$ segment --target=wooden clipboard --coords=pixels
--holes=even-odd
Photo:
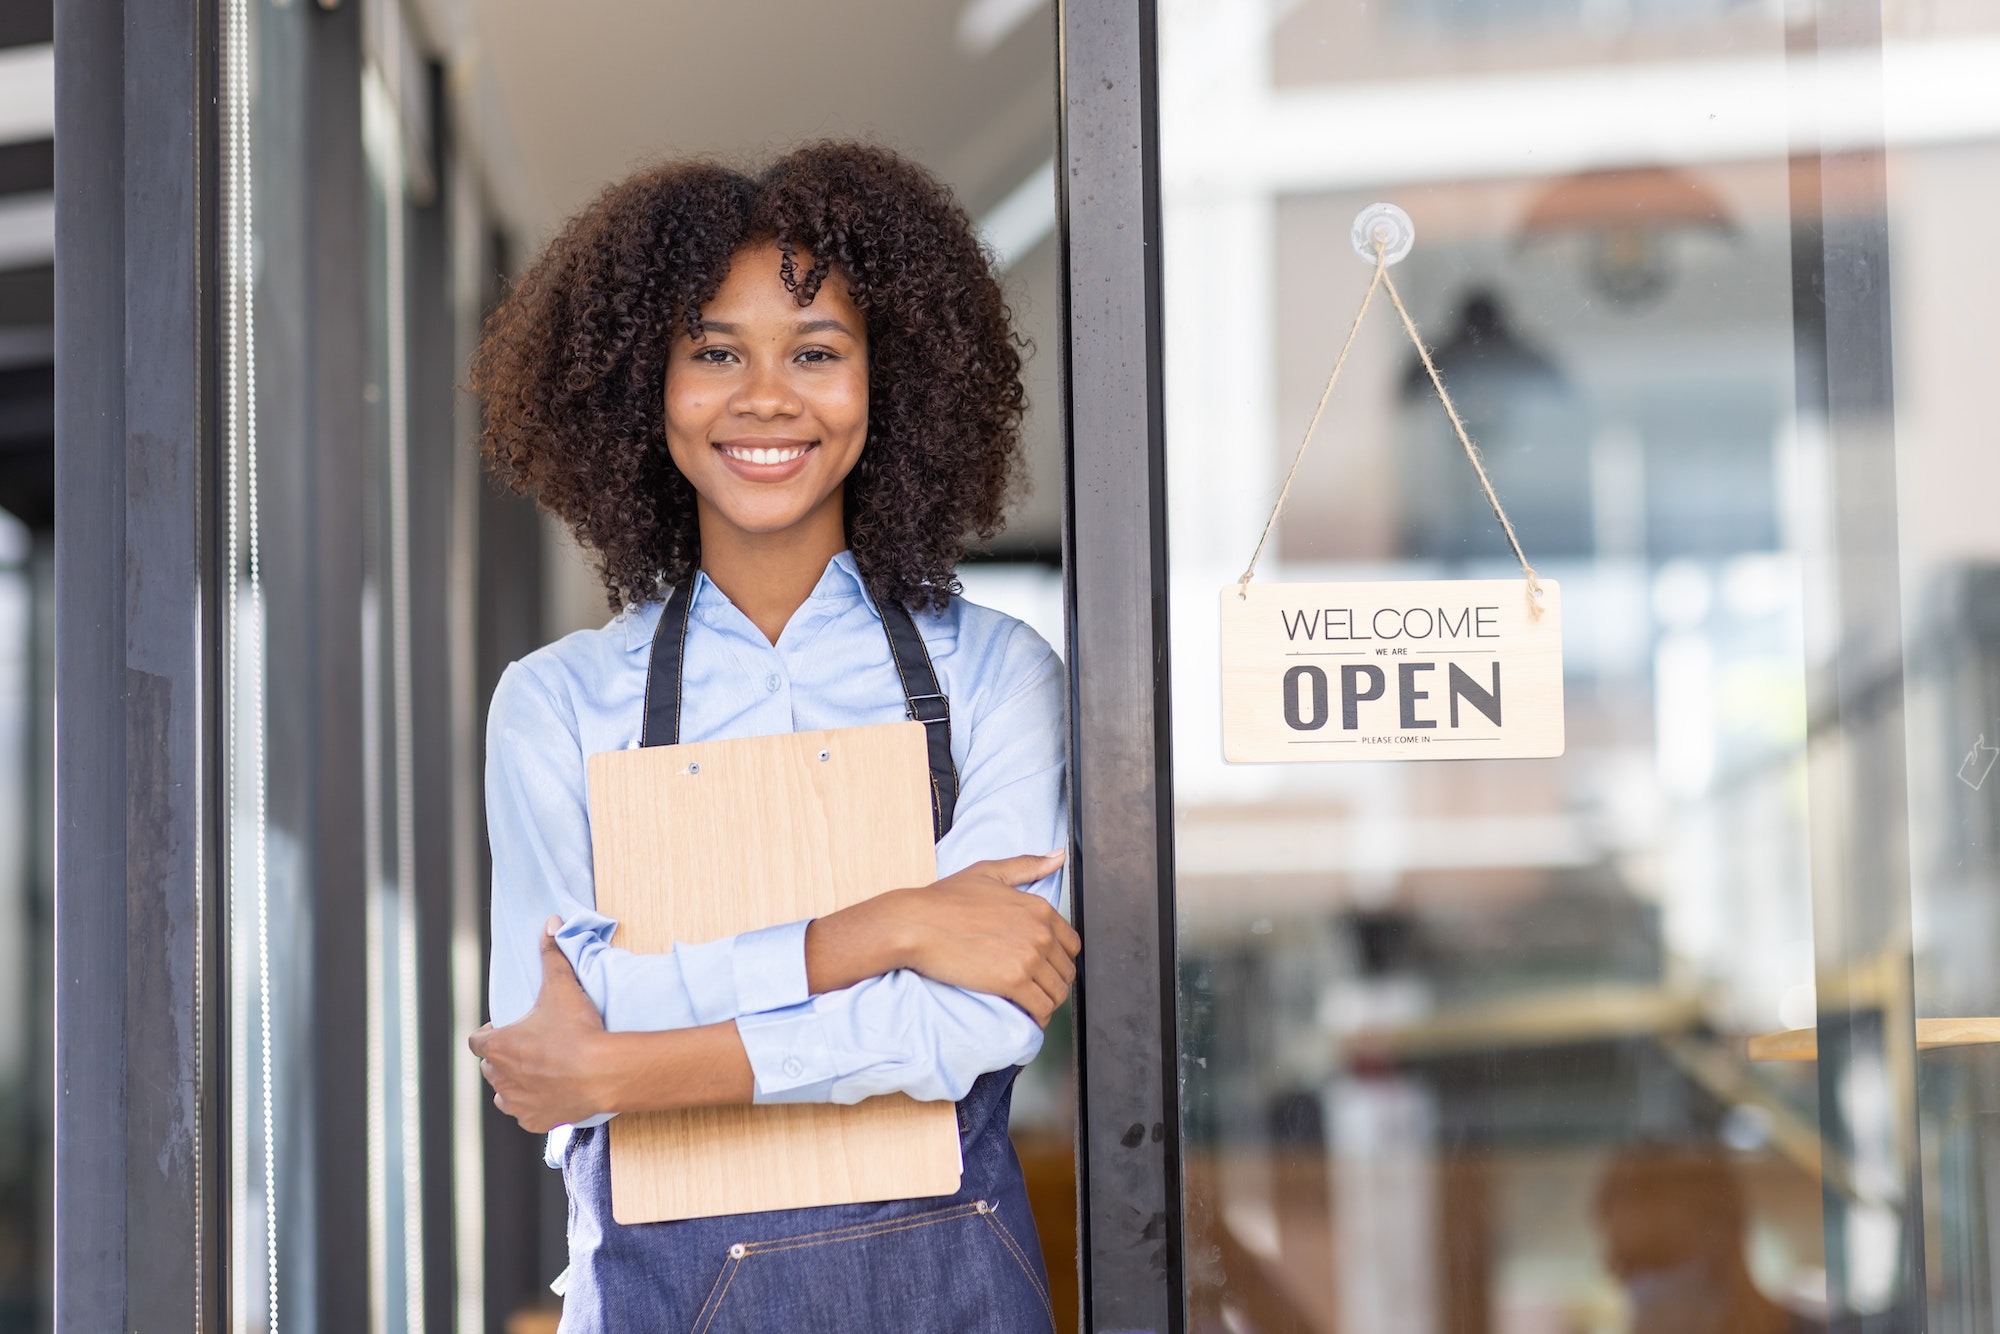
[[[655,952],[829,913],[895,887],[929,884],[936,878],[924,725],[907,723],[604,752],[588,757],[588,776],[597,908],[618,921],[615,944],[636,952]],[[962,1166],[955,1106],[892,1094],[851,1105],[783,1104],[621,1115],[609,1122],[613,1217],[625,1224],[810,1206],[947,1195],[959,1189]]]

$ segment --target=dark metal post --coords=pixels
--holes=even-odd
[[[218,1020],[220,760],[213,744],[217,673],[214,543],[216,460],[212,299],[214,153],[212,8],[201,0],[127,6],[122,0],[68,0],[57,8],[57,530],[56,1329],[79,1332],[220,1328],[224,1306]]]
[[[309,1275],[320,1330],[366,1329],[370,1318],[367,1105],[366,901],[370,872],[364,856],[365,788],[363,779],[361,618],[365,474],[362,461],[366,333],[365,167],[361,145],[362,13],[358,5],[312,7],[304,100],[310,161],[304,243],[307,260],[309,434],[284,466],[302,473],[309,494],[299,544],[310,620],[304,628],[305,677],[297,684],[310,731],[304,838],[311,887],[311,1062],[317,1107],[311,1134],[313,1209],[310,1253],[293,1255],[297,1273]]]
[[[1076,993],[1080,1117],[1079,1168],[1085,1328],[1098,1331],[1169,1331],[1182,1327],[1180,1142],[1178,1110],[1167,629],[1155,30],[1152,0],[1064,0],[1060,6],[1061,102],[1059,193],[1064,229],[1068,491],[1066,528],[1072,692],[1074,859],[1071,882],[1078,925],[1086,941]]]

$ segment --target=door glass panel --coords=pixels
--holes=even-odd
[[[1193,1330],[1495,1331],[1813,1329],[1858,1313],[1953,1331],[1994,1326],[1986,1198],[2000,1181],[1998,1037],[1996,807],[2000,790],[2000,468],[1976,389],[1995,349],[1979,304],[2000,209],[2000,120],[1976,111],[1976,67],[2000,26],[1978,8],[1507,0],[1162,0],[1160,98],[1176,853],[1188,1307]],[[1415,219],[1416,250],[1393,271],[1537,570],[1563,585],[1567,751],[1560,759],[1232,766],[1221,761],[1216,594],[1242,574],[1371,275],[1347,239],[1357,211],[1382,198]],[[1395,315],[1380,303],[1362,328],[1258,570],[1269,581],[1519,578],[1519,571]]]

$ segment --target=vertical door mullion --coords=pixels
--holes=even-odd
[[[220,1027],[218,660],[215,258],[216,154],[214,8],[203,0],[137,5],[118,0],[76,0],[56,7],[57,117],[57,694],[55,1260],[57,1330],[219,1328],[224,1307]]]
[[[1168,702],[1155,24],[1151,0],[1066,0],[1059,6],[1061,166],[1059,188],[1064,230],[1065,397],[1068,456],[1065,531],[1072,700],[1073,903],[1085,944],[1076,993],[1079,1102],[1080,1245],[1086,1329],[1109,1331],[1176,1331],[1183,1325]]]
[[[310,889],[311,1043],[316,1114],[311,1139],[314,1204],[309,1255],[299,1256],[300,1272],[310,1274],[315,1317],[321,1331],[368,1329],[370,1294],[367,1113],[366,903],[372,871],[364,856],[365,788],[363,776],[361,615],[366,473],[363,460],[367,263],[361,123],[362,13],[357,5],[311,7],[305,114],[311,163],[306,186],[311,415],[293,462],[308,473],[310,507],[303,542],[309,567],[308,675],[297,684],[310,718],[310,823],[304,839]]]

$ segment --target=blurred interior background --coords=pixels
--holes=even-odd
[[[0,5],[0,1330],[46,1329],[50,1291],[52,1035],[54,516],[54,199],[52,13],[47,2]]]

